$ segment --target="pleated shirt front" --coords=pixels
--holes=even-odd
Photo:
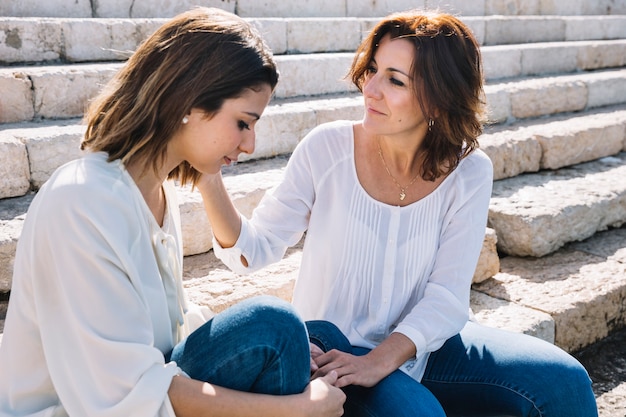
[[[339,121],[319,126],[303,139],[289,160],[284,181],[264,198],[250,220],[243,219],[241,236],[234,248],[224,249],[214,242],[216,254],[235,271],[245,273],[281,259],[287,247],[296,244],[306,230],[306,236],[301,266],[292,301],[305,320],[324,319],[335,323],[355,346],[373,348],[394,332],[402,333],[413,341],[417,350],[417,356],[403,365],[402,369],[417,380],[421,379],[429,353],[441,347],[448,338],[458,333],[468,319],[470,286],[484,237],[492,180],[492,165],[487,156],[478,150],[462,160],[460,164],[431,194],[416,202],[403,207],[386,204],[372,198],[359,183],[355,167],[353,122]],[[246,269],[239,260],[242,253],[250,266]]]

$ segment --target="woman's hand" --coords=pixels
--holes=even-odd
[[[304,406],[300,408],[304,413],[305,416],[316,417],[334,417],[343,415],[343,407],[346,397],[342,390],[334,386],[337,380],[337,373],[332,371],[322,377],[316,378],[310,382],[303,394],[300,394],[304,402]]]
[[[357,385],[367,387],[372,387],[389,374],[370,360],[369,355],[361,356],[357,356],[337,350],[333,350],[318,356],[314,360],[318,369],[313,373],[312,379],[323,375],[327,375],[332,372],[336,373],[338,377],[335,386],[340,388],[350,385]]]
[[[318,369],[313,373],[313,378],[327,374],[333,370],[337,373],[338,379],[334,386],[341,388],[350,385],[357,385],[367,387],[371,387],[396,370],[405,362],[416,355],[416,348],[412,341],[404,335],[399,333],[393,333],[379,345],[364,356],[357,356],[337,350],[331,350],[326,353],[321,354],[311,351],[311,356]]]
[[[310,342],[311,369],[311,375],[312,375],[318,370],[318,366],[315,361],[316,358],[324,354],[323,350],[319,347],[316,345]]]

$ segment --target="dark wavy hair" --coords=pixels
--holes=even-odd
[[[431,11],[411,10],[390,15],[377,24],[359,46],[348,75],[352,82],[361,92],[366,75],[380,41],[387,33],[392,39],[401,38],[409,40],[414,46],[414,59],[411,69],[415,95],[425,116],[434,120],[434,124],[427,134],[421,149],[425,152],[425,161],[422,167],[422,178],[431,181],[452,171],[462,159],[478,147],[477,137],[482,133],[484,114],[484,96],[481,57],[478,43],[469,28],[457,18],[448,14]]]
[[[209,117],[219,111],[225,100],[238,97],[248,88],[255,89],[267,83],[273,91],[278,81],[278,71],[271,51],[256,31],[243,18],[216,8],[196,8],[172,18],[141,44],[127,62],[90,106],[85,115],[86,131],[80,149],[107,152],[109,161],[120,159],[126,164],[137,159],[151,163],[155,172],[164,159],[168,141],[180,127],[182,118],[193,108],[204,110]],[[201,174],[184,161],[167,176],[183,183],[196,183]]]

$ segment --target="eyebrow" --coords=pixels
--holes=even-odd
[[[256,113],[252,112],[243,112],[246,114],[256,119],[257,120],[261,119],[260,118],[260,115]]]
[[[406,76],[406,77],[411,78],[411,76],[410,75],[406,73],[401,70],[400,70],[396,68],[390,67],[386,69],[387,71],[396,72],[397,72]],[[377,64],[376,60],[372,58],[372,62]]]

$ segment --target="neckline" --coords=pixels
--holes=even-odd
[[[355,142],[356,138],[355,132],[355,128],[357,124],[361,123],[361,121],[352,121],[349,123],[350,133],[350,143],[349,148],[351,163],[351,169],[354,180],[361,193],[365,195],[367,199],[368,199],[377,205],[388,208],[406,209],[425,202],[437,194],[442,187],[449,182],[451,177],[455,176],[459,168],[466,158],[460,159],[458,166],[443,179],[443,180],[435,189],[425,196],[418,200],[403,206],[399,205],[385,203],[372,197],[364,188],[359,179],[356,167],[356,159],[355,152],[356,146]]]

